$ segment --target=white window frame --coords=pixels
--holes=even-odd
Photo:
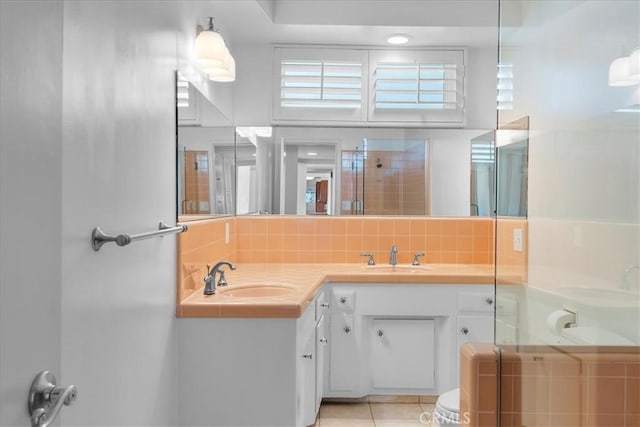
[[[368,87],[367,81],[368,73],[368,53],[366,49],[329,48],[315,47],[311,48],[293,47],[274,47],[273,100],[273,119],[274,123],[293,121],[303,121],[362,122],[366,120],[367,91]],[[305,107],[301,108],[281,106],[282,61],[360,62],[361,66],[361,97],[357,108]]]

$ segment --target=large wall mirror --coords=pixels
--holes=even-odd
[[[494,159],[487,159],[483,165],[474,165],[474,148],[493,139],[494,133],[485,130],[397,128],[268,126],[235,126],[190,82],[177,74],[177,215],[180,222],[237,214],[323,215],[480,216],[490,216],[495,210],[490,201],[494,200],[492,183]],[[504,212],[514,212],[515,194],[512,186],[509,201],[505,201]],[[504,148],[502,157],[516,168],[516,155]],[[526,188],[526,176],[518,181],[520,188]],[[513,181],[516,172],[502,180]],[[518,205],[518,214],[527,207]],[[517,200],[526,200],[526,195]]]
[[[223,114],[188,80],[176,72],[177,139],[177,217],[179,222],[203,219],[214,216],[235,215],[235,184],[236,174],[235,131],[229,119]]]
[[[447,216],[492,215],[492,208],[470,213],[470,143],[472,139],[488,132],[481,130],[451,129],[359,128],[341,127],[250,126],[236,128],[237,168],[237,214],[331,215],[384,215]]]

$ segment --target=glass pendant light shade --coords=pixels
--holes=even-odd
[[[195,60],[202,69],[211,67],[222,66],[224,62],[226,52],[228,52],[225,42],[219,32],[215,31],[213,24],[213,18],[209,18],[209,24],[208,28],[202,30],[197,36],[195,42]]]
[[[638,82],[630,77],[630,59],[627,55],[627,57],[621,57],[616,59],[610,64],[609,71],[609,86],[629,86]]]
[[[236,75],[236,64],[234,59],[227,49],[227,55],[226,55],[224,63],[222,67],[217,67],[206,71],[209,75],[209,79],[213,81],[222,82],[231,82],[235,81]]]
[[[200,32],[197,36],[195,42],[195,58],[199,68],[205,73],[209,75],[210,80],[218,82],[230,82],[235,81],[236,69],[235,61],[226,45],[222,36],[214,27],[213,22],[213,18],[209,17],[208,27]]]

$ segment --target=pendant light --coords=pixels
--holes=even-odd
[[[209,75],[209,80],[220,82],[231,82],[235,80],[235,61],[230,53],[222,36],[218,30],[214,28],[214,19],[209,16],[208,26],[197,34],[195,42],[195,60],[201,70]]]
[[[620,57],[611,62],[609,69],[609,86],[629,86],[635,83],[630,77],[629,72],[629,56],[623,56],[625,57]]]
[[[628,56],[622,56],[611,62],[609,69],[609,86],[629,86],[637,84],[640,84],[640,49],[637,49]]]

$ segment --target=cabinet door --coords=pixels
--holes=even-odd
[[[311,425],[315,423],[316,413],[316,366],[315,343],[315,329],[313,329],[311,334],[305,342],[302,355],[303,360],[302,367],[302,391],[301,395],[302,407],[302,419],[305,426]]]
[[[324,316],[322,316],[316,326],[316,336],[315,334],[316,342],[316,379],[315,402],[315,408],[316,414],[319,409],[323,395],[324,385],[324,369],[325,357],[328,343],[327,332],[326,330]]]
[[[371,335],[372,351],[373,384],[375,388],[421,388],[425,389],[434,387],[435,347],[435,322],[431,319],[373,319]]]
[[[466,315],[457,316],[458,338],[458,349],[464,342],[478,342],[493,343],[493,335],[494,331],[493,316],[488,316],[472,315],[466,316]]]
[[[359,354],[356,336],[357,336],[353,315],[342,313],[331,314],[330,324],[329,363],[329,384],[328,391],[333,392],[348,392],[352,391],[357,387],[359,371]]]

